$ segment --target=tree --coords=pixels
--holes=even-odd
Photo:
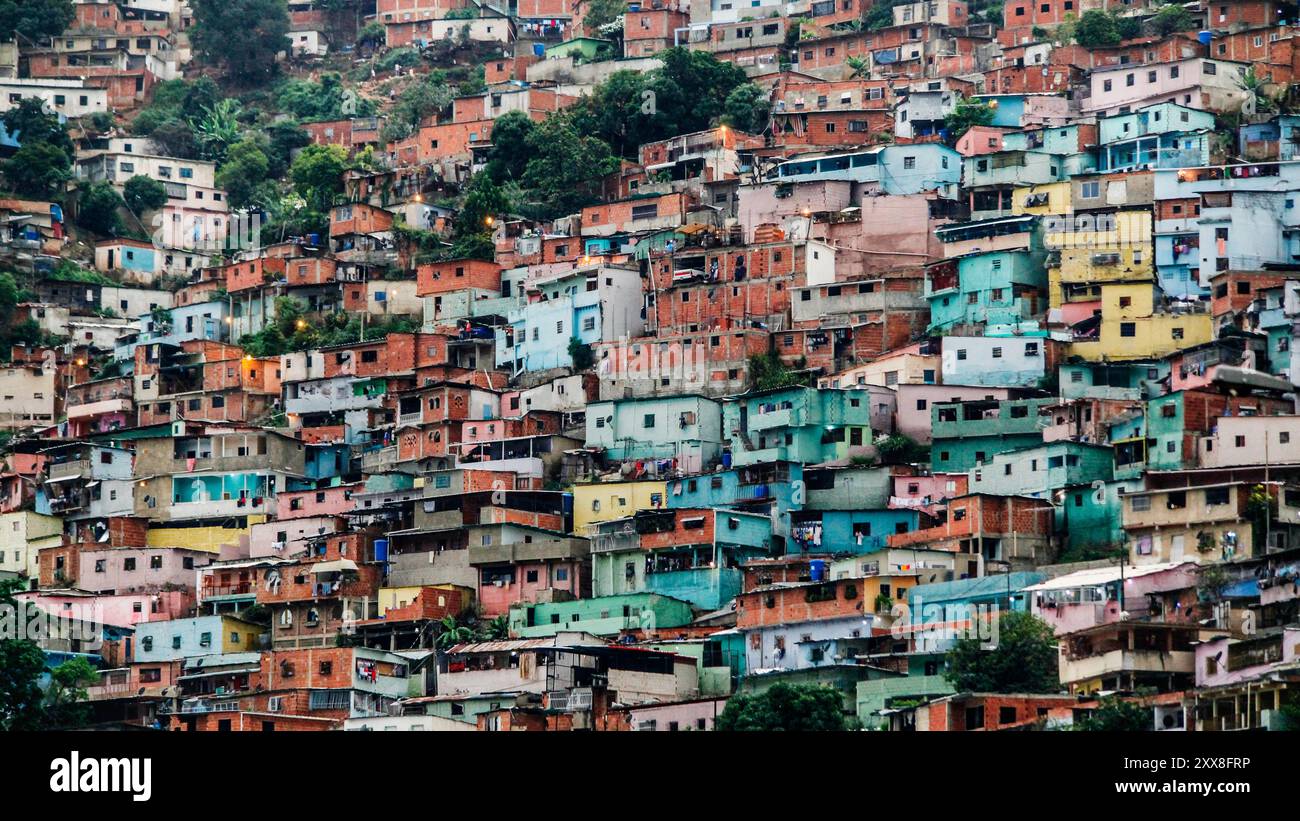
[[[51,145],[63,151],[71,157],[75,150],[67,131],[56,115],[46,111],[42,100],[35,97],[23,97],[18,104],[4,113],[3,118],[6,131],[22,145],[38,143]]]
[[[0,41],[13,41],[16,33],[27,41],[42,41],[62,34],[76,17],[72,0],[0,0]]]
[[[124,186],[124,199],[129,208],[138,215],[147,211],[156,210],[164,206],[168,199],[165,187],[162,183],[143,175],[136,175],[127,180]]]
[[[43,695],[37,682],[46,668],[45,654],[35,642],[27,639],[0,639],[0,730],[9,731],[40,729],[43,723]],[[14,598],[13,594],[23,589],[21,580],[0,580],[0,619],[12,619],[14,628],[25,621],[26,608]]]
[[[768,129],[771,109],[769,94],[753,83],[746,83],[737,87],[729,94],[724,102],[723,122],[743,132],[751,134],[761,134]]]
[[[458,644],[474,641],[476,637],[475,631],[470,627],[460,623],[456,617],[448,615],[439,621],[440,631],[436,640],[437,648],[444,651]]]
[[[580,132],[571,117],[562,112],[548,116],[527,139],[531,156],[526,167],[524,183],[540,196],[545,214],[552,218],[572,213],[595,201],[599,180],[618,169],[619,163],[603,140]]]
[[[748,78],[743,69],[733,63],[720,61],[708,52],[688,49],[684,47],[673,47],[657,54],[664,66],[655,73],[657,81],[654,86],[658,98],[657,105],[671,123],[676,123],[678,127],[674,135],[703,130],[711,126],[724,111],[725,101],[735,88],[748,82]]]
[[[289,24],[286,0],[190,0],[195,21],[189,30],[190,40],[198,54],[210,63],[223,65],[230,76],[238,82],[250,83],[269,78],[276,72],[276,55],[290,48],[287,36]]]
[[[383,141],[390,142],[404,139],[414,132],[423,120],[446,109],[455,97],[455,91],[446,83],[444,72],[437,71],[406,87],[401,93],[390,111],[381,135]],[[495,137],[496,123],[492,129]]]
[[[1196,27],[1196,19],[1183,5],[1176,3],[1171,3],[1162,8],[1154,15],[1145,22],[1152,34],[1162,37],[1177,32],[1190,30]]]
[[[74,147],[65,129],[56,116],[45,111],[43,103],[39,98],[22,98],[17,105],[3,113],[4,129],[20,143],[20,149],[1,166],[10,188],[25,196],[48,197],[59,191],[70,177]]]
[[[190,126],[198,142],[202,147],[202,152],[205,159],[221,161],[229,147],[240,139],[241,131],[238,121],[241,110],[240,102],[232,98],[224,98],[212,106],[204,108],[202,115],[191,121]]]
[[[590,345],[583,343],[578,337],[571,337],[567,347],[571,359],[574,373],[589,370],[594,364],[594,355]]]
[[[45,722],[48,726],[65,729],[83,726],[88,721],[90,713],[87,688],[98,681],[99,673],[86,659],[78,657],[62,663],[50,671],[50,682],[46,690],[44,702]]]
[[[893,25],[893,8],[896,3],[895,0],[880,0],[871,5],[863,19],[863,27],[869,31],[875,31]]]
[[[497,219],[510,210],[510,204],[503,191],[488,175],[480,173],[472,177],[465,189],[461,204],[454,222],[455,233],[457,237],[480,234],[490,234]]]
[[[1123,700],[1114,696],[1101,698],[1100,705],[1073,726],[1079,731],[1123,732],[1144,732],[1154,729],[1150,710],[1134,702]]]
[[[523,111],[511,111],[495,119],[491,135],[493,146],[485,169],[496,182],[522,179],[529,156],[528,142],[535,128],[535,122]]]
[[[1051,693],[1059,691],[1058,654],[1052,627],[1036,616],[1018,611],[1009,611],[998,614],[996,642],[994,648],[986,649],[979,638],[959,638],[947,655],[947,669],[944,674],[953,687],[962,692],[1012,693]]]
[[[1118,45],[1122,39],[1115,15],[1099,9],[1091,9],[1083,13],[1075,26],[1074,36],[1077,44],[1086,48],[1100,48]]]
[[[312,144],[303,149],[294,160],[290,168],[290,177],[298,194],[317,212],[326,212],[332,206],[335,196],[343,192],[343,175],[348,167],[347,151],[339,145],[331,144],[326,145]]]
[[[875,446],[882,465],[893,465],[912,464],[929,460],[929,449],[907,436],[901,434],[897,434],[889,437]]]
[[[779,683],[760,694],[737,694],[730,698],[722,714],[715,720],[715,731],[845,731],[848,727],[843,712],[843,698],[838,691],[829,687],[813,685],[794,685]]]
[[[808,377],[787,367],[775,353],[769,352],[764,354],[751,356],[749,360],[749,372],[752,389],[756,391],[762,391],[780,388],[807,385]]]
[[[280,178],[286,174],[290,165],[293,150],[307,146],[312,142],[310,135],[296,123],[288,122],[279,122],[268,126],[263,130],[269,141],[266,156],[269,162],[268,178]]]
[[[977,126],[986,126],[992,123],[994,116],[994,108],[988,103],[978,100],[967,100],[963,98],[959,100],[953,110],[945,116],[943,129],[947,132],[949,143],[955,143],[971,128]]]
[[[356,39],[356,46],[359,48],[368,48],[372,49],[384,45],[386,38],[386,30],[382,23],[376,21],[369,23],[359,30]]]
[[[178,119],[167,119],[146,133],[165,155],[185,159],[200,159],[202,154],[201,146],[191,126],[185,121]]]
[[[71,161],[67,154],[52,144],[35,142],[23,146],[0,167],[10,187],[19,194],[37,198],[49,197],[62,189],[63,185],[71,176]]]
[[[121,221],[117,210],[125,205],[122,198],[109,182],[99,181],[80,188],[78,194],[77,223],[100,234],[115,235],[121,230]]]
[[[227,153],[225,161],[218,170],[216,177],[217,186],[226,191],[229,205],[236,209],[243,208],[254,203],[266,180],[270,167],[270,163],[257,140],[246,138],[231,147]]]
[[[501,615],[480,626],[479,638],[484,641],[501,641],[509,638],[509,625],[507,616]]]
[[[45,654],[35,642],[24,640],[1,640],[0,645],[0,729],[7,731],[40,729],[43,724],[43,695],[38,684],[39,678],[45,670]]]
[[[583,23],[585,31],[589,36],[599,36],[600,29],[614,22],[618,17],[626,12],[628,6],[626,0],[592,0],[587,5]]]

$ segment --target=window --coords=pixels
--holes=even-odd
[[[1121,337],[1132,338],[1136,336],[1136,325],[1132,322],[1122,322],[1120,325],[1120,333]]]
[[[645,414],[643,418],[643,428],[651,428],[655,427],[655,423],[656,419],[655,414]]]

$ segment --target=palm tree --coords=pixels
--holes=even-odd
[[[850,70],[849,79],[867,78],[870,67],[869,63],[865,58],[854,56],[848,56],[845,60],[845,64]]]
[[[440,631],[436,641],[437,648],[444,651],[456,645],[473,641],[476,637],[475,632],[469,627],[459,623],[456,617],[448,615],[442,618],[439,623]]]
[[[499,641],[508,639],[509,633],[508,620],[506,616],[500,615],[485,624],[482,629],[481,638],[488,641]]]
[[[230,146],[241,139],[241,131],[238,119],[243,110],[237,99],[227,97],[220,100],[212,107],[203,107],[203,116],[190,123],[198,140],[202,144],[204,156],[209,159],[216,160],[223,159]]]
[[[1253,65],[1243,74],[1237,82],[1241,89],[1247,92],[1253,97],[1256,113],[1267,113],[1273,111],[1276,106],[1274,99],[1266,93],[1265,87],[1269,82],[1258,76]]]

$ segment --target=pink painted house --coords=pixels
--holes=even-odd
[[[195,605],[195,596],[191,589],[153,592],[107,595],[95,595],[77,591],[36,591],[20,593],[16,597],[51,615],[84,620],[120,627],[126,627],[145,622],[171,620],[188,616]]]
[[[1182,621],[1179,613],[1160,613],[1159,594],[1196,587],[1199,579],[1197,563],[1188,561],[1127,567],[1111,566],[1087,569],[1057,577],[1025,589],[1030,598],[1031,612],[1051,624],[1057,636],[1123,620],[1123,612],[1133,621]],[[1122,583],[1123,589],[1123,607],[1119,606],[1119,590]]]
[[[888,507],[895,509],[917,509],[936,516],[938,510],[947,499],[965,495],[968,491],[968,473],[937,473],[923,476],[893,475],[893,489]]]
[[[357,483],[307,491],[280,492],[277,496],[276,519],[281,520],[329,516],[338,516],[353,509],[352,495],[360,491],[364,485]]]
[[[322,515],[280,520],[272,520],[250,526],[248,558],[277,557],[286,557],[305,552],[307,548],[306,540],[323,535],[342,532],[347,529],[345,520],[336,515]]]
[[[181,588],[191,590],[195,588],[198,569],[210,563],[214,557],[211,552],[182,548],[121,547],[80,551],[79,557],[78,586],[92,592],[111,593],[156,592],[164,588]]]
[[[1238,640],[1225,635],[1204,640],[1195,647],[1195,681],[1198,688],[1235,684],[1260,678],[1278,667],[1295,664],[1300,657],[1300,627],[1285,627],[1281,633]]]
[[[956,142],[955,147],[958,153],[965,157],[994,153],[1001,151],[1003,147],[1003,135],[1008,129],[989,126],[973,126]]]

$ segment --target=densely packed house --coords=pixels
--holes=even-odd
[[[591,0],[361,0],[343,22],[322,3],[290,0],[283,69],[311,82],[340,54],[349,91],[374,105],[303,119],[297,154],[318,146],[350,159],[317,231],[269,230],[232,242],[268,209],[237,202],[222,163],[130,127],[162,87],[203,73],[190,48],[191,12],[182,0],[86,0],[62,35],[0,44],[0,115],[33,98],[67,127],[74,147],[67,192],[102,183],[125,195],[142,176],[165,192],[140,231],[87,231],[66,196],[0,197],[0,263],[19,287],[9,322],[30,329],[0,364],[0,568],[20,605],[90,629],[44,641],[50,659],[88,658],[101,673],[87,691],[94,721],[177,730],[709,730],[729,699],[785,683],[832,687],[847,714],[871,730],[963,730],[1069,726],[1115,693],[1141,707],[1154,731],[1277,727],[1300,696],[1300,431],[1291,361],[1300,309],[1300,107],[1295,107],[1297,6],[1272,0],[813,1],[632,0],[611,16]],[[502,159],[498,123],[543,125],[606,93],[624,74],[668,72],[682,55],[738,71],[756,114],[636,138],[563,214],[476,203],[464,195]],[[1054,693],[970,693],[944,674],[954,642],[1010,611],[1046,622],[1060,651]],[[483,80],[397,130],[397,107],[376,83],[410,81],[448,53],[473,54]],[[0,156],[14,156],[25,135],[0,131]],[[472,207],[479,245],[457,242]]]

